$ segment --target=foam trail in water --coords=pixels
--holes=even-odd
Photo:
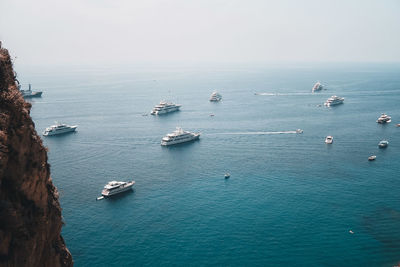
[[[271,93],[265,92],[261,92],[259,93],[255,93],[255,95],[266,96],[287,96],[304,95],[309,95],[313,94],[311,92],[307,93]]]
[[[296,131],[277,131],[273,132],[235,132],[217,133],[214,134],[218,135],[265,135],[282,134],[295,134],[298,132]]]

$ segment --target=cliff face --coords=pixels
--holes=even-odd
[[[62,219],[57,190],[53,185],[50,176],[50,167],[47,161],[47,152],[35,130],[30,114],[31,105],[24,101],[16,85],[12,64],[8,51],[0,48],[0,266],[73,266],[73,261],[61,235]]]

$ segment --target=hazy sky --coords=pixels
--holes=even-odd
[[[393,61],[400,62],[400,0],[308,0],[300,1],[278,0],[274,1],[262,0],[118,0],[0,0],[0,39],[13,55],[18,57],[19,64],[35,64],[76,63],[80,64],[99,63],[125,63],[174,61],[205,62],[251,62],[310,61]]]

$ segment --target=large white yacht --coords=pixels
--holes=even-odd
[[[29,84],[29,88],[28,90],[24,90],[20,89],[20,91],[23,97],[26,98],[37,97],[41,97],[42,93],[41,91],[32,91],[31,88],[31,84]]]
[[[103,190],[102,191],[102,195],[105,197],[111,196],[116,194],[124,192],[128,190],[132,189],[132,187],[135,183],[135,181],[123,182],[113,181],[111,181],[105,185]]]
[[[172,103],[170,102],[162,101],[157,105],[155,106],[151,112],[152,115],[158,115],[167,113],[177,111],[180,109],[181,105]]]
[[[327,99],[325,103],[324,104],[324,105],[329,107],[332,106],[342,104],[344,102],[344,98],[336,96],[337,95],[334,95]]]
[[[312,89],[312,92],[319,91],[323,89],[323,86],[319,81],[315,83]]]
[[[56,121],[56,124],[46,128],[43,134],[44,136],[48,136],[62,134],[75,131],[77,127],[77,125],[71,126],[65,124],[57,123]]]
[[[386,113],[381,113],[383,114],[378,118],[379,119],[375,122],[383,124],[388,123],[392,122],[391,121],[391,117],[385,114]]]
[[[183,131],[182,128],[178,127],[177,127],[175,131],[172,133],[167,134],[166,136],[162,138],[161,143],[161,145],[165,146],[178,144],[181,143],[187,142],[199,139],[200,135],[200,133],[192,133],[187,131]]]
[[[208,99],[212,102],[218,102],[222,100],[222,95],[221,95],[217,92],[216,91],[212,93],[210,99]]]

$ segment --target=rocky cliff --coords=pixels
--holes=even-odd
[[[34,124],[30,116],[31,105],[24,101],[16,85],[14,72],[8,51],[0,47],[0,266],[73,266],[73,261],[61,235],[62,219],[57,189],[53,185],[50,176],[50,167],[47,161],[47,152],[35,130]]]

